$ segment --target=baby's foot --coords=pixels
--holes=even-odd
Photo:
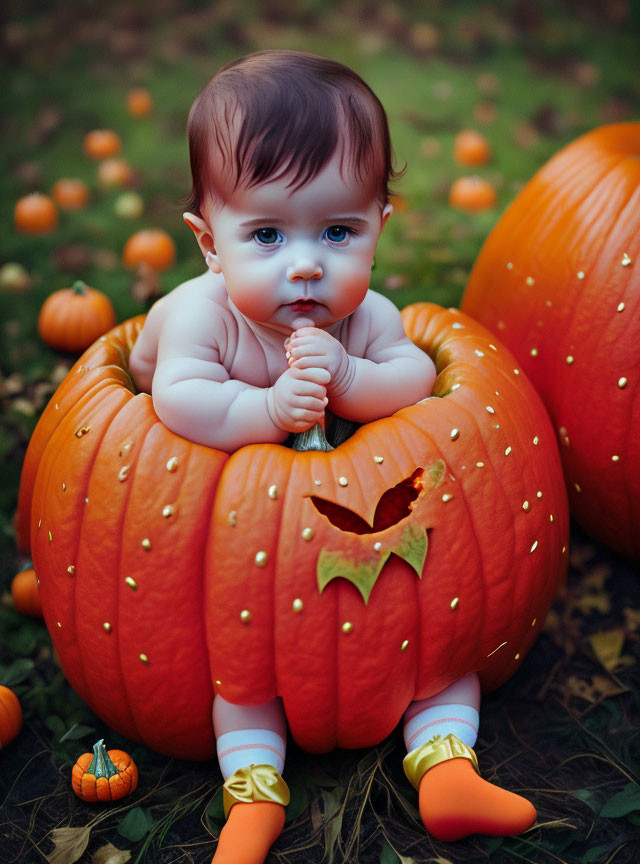
[[[439,763],[427,771],[421,779],[419,787],[419,809],[424,825],[430,834],[442,841],[454,841],[475,833],[497,836],[519,834],[533,825],[536,819],[536,812],[532,804],[522,797],[493,785],[480,777],[469,760],[465,758],[454,758]]]
[[[279,803],[258,801],[249,803],[239,802],[232,806],[226,823],[221,832],[216,851],[211,864],[263,864],[271,846],[280,834],[285,823],[285,808]]]

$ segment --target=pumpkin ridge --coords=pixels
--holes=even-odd
[[[122,663],[122,652],[121,648],[122,630],[120,626],[121,597],[123,590],[123,556],[124,534],[123,527],[126,523],[133,484],[129,484],[126,493],[125,503],[121,510],[121,518],[117,533],[119,548],[115,598],[116,618],[115,622],[117,635],[117,661],[120,669],[122,687],[127,697],[126,706],[138,740],[143,741],[145,736],[141,734],[135,710],[131,707],[134,701],[137,706],[139,701],[131,699],[131,694],[136,689],[128,687],[128,671]],[[158,424],[163,425],[156,417],[156,421],[151,423],[140,440],[133,468],[133,474],[143,451],[145,442],[151,431]]]
[[[111,417],[109,421],[102,430],[102,436],[99,445],[96,447],[94,455],[86,474],[88,480],[84,490],[84,497],[88,497],[88,491],[94,465],[98,457],[101,448],[110,426],[120,412],[134,396],[130,394],[128,398]],[[83,508],[78,533],[78,540],[75,546],[75,552],[74,561],[78,561],[78,556],[82,536],[86,510]],[[78,616],[77,603],[78,605],[78,595],[77,578],[73,583],[73,595],[74,623]],[[92,691],[91,677],[84,674],[87,692],[91,693],[92,701],[94,701],[94,695]],[[116,600],[119,600],[119,583],[116,589]],[[85,671],[84,659],[82,663],[83,675]],[[119,537],[121,537],[121,532],[119,532]]]

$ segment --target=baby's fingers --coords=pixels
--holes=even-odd
[[[307,367],[303,365],[298,365],[297,361],[292,365],[289,370],[294,377],[300,380],[307,381],[325,386],[331,381],[331,373],[326,369],[320,367],[314,366]]]

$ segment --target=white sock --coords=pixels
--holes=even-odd
[[[443,738],[449,734],[453,734],[469,747],[473,747],[476,741],[479,723],[479,713],[475,708],[461,704],[450,704],[446,705],[435,705],[419,710],[405,722],[404,731],[404,738],[408,753],[426,743],[437,734]]]
[[[243,729],[222,734],[217,739],[217,751],[220,768],[225,780],[239,769],[248,767],[252,765],[266,764],[271,765],[282,775],[286,751],[286,743],[281,736],[271,730],[257,729]]]

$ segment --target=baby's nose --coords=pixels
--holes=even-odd
[[[293,282],[298,280],[305,281],[313,279],[320,279],[323,275],[323,271],[319,262],[310,257],[301,257],[291,264],[286,271],[286,276],[287,280]]]

